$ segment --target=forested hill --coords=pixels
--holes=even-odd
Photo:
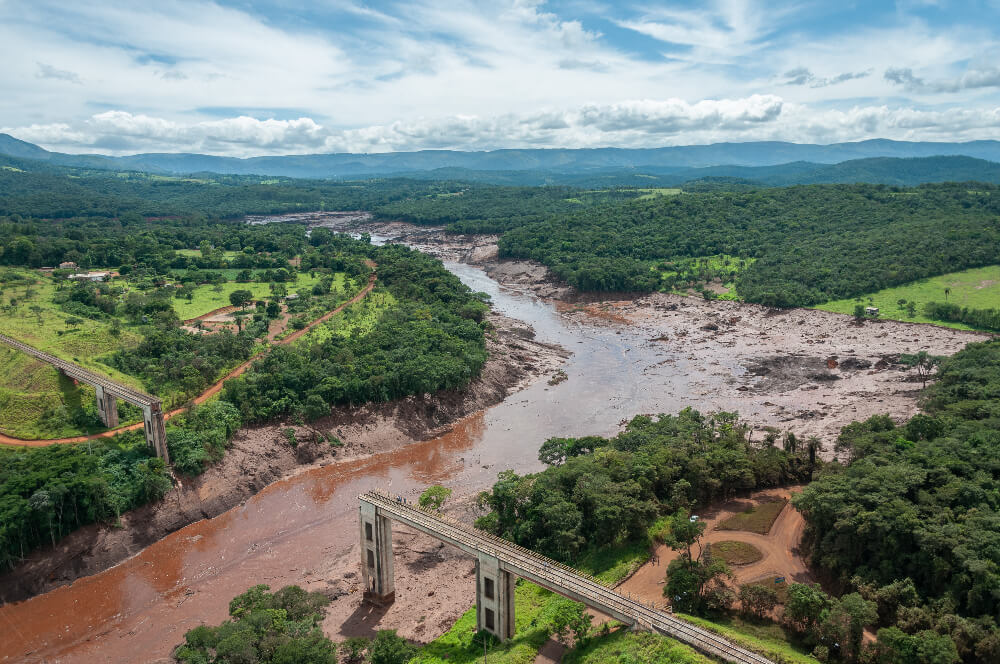
[[[535,259],[548,265],[558,276],[582,290],[623,290],[646,291],[668,287],[677,260],[726,254],[741,259],[745,270],[734,265],[726,278],[734,278],[738,294],[747,300],[774,306],[800,306],[849,297],[943,273],[995,263],[1000,252],[1000,186],[968,183],[927,185],[908,190],[875,185],[819,185],[723,193],[687,193],[589,209],[574,214],[553,216],[540,223],[527,224],[503,234],[499,242],[501,256]]]
[[[741,188],[786,186],[804,184],[865,183],[913,186],[925,183],[973,181],[1000,183],[1000,163],[963,156],[935,156],[907,158],[880,157],[846,161],[830,165],[804,161],[793,162],[771,166],[736,166],[732,165],[695,168],[650,167],[638,169],[573,172],[527,170],[489,171],[458,168],[447,168],[393,174],[399,177],[422,180],[447,180],[518,186],[570,186],[586,188],[625,187],[649,188],[720,189],[736,190]]]
[[[665,174],[662,169],[690,169],[724,165],[739,166],[770,166],[801,161],[826,164],[877,157],[911,158],[944,155],[960,155],[1000,162],[1000,141],[977,141],[962,143],[902,142],[883,139],[825,145],[766,142],[729,143],[638,149],[612,148],[584,149],[507,149],[483,152],[436,150],[374,154],[321,154],[253,157],[244,159],[197,154],[143,154],[119,157],[100,155],[73,155],[48,151],[5,134],[0,134],[0,154],[44,161],[57,165],[114,170],[135,170],[165,174],[185,174],[204,172],[282,176],[305,178],[369,177],[447,169],[464,169],[468,171],[531,171],[578,175],[616,171],[620,173],[635,171],[652,175]],[[535,182],[509,182],[513,184],[539,184]]]

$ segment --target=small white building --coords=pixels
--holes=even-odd
[[[58,265],[59,269],[78,269],[78,264],[71,261],[66,261],[68,262],[63,262]]]
[[[879,307],[872,307],[870,306],[865,308],[866,315],[870,317],[877,318],[879,314]]]
[[[68,279],[95,282],[102,282],[106,280],[111,273],[105,271],[103,272],[96,272],[76,273],[68,276]]]

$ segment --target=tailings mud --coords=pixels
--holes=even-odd
[[[804,426],[816,420],[795,418],[795,409],[817,410],[828,394],[827,384],[807,383],[784,395],[763,394],[755,388],[762,378],[746,370],[757,359],[798,352],[819,358],[910,352],[925,346],[934,353],[951,352],[977,336],[907,327],[870,327],[878,350],[865,349],[866,335],[836,316],[820,321],[830,332],[817,328],[811,313],[793,312],[785,321],[758,307],[661,296],[615,301],[576,300],[568,304],[538,298],[515,283],[506,289],[478,266],[446,261],[446,265],[475,290],[490,294],[496,311],[531,327],[538,343],[559,344],[573,353],[561,367],[568,378],[554,385],[541,379],[492,407],[463,419],[444,435],[359,459],[333,463],[275,483],[217,518],[198,522],[169,535],[118,566],[21,603],[0,607],[0,661],[98,662],[149,661],[168,656],[185,631],[204,622],[217,623],[226,617],[229,598],[257,582],[276,588],[292,582],[342,598],[323,628],[333,636],[377,628],[400,628],[404,636],[429,641],[475,600],[467,566],[420,562],[434,544],[413,539],[401,556],[413,558],[414,578],[399,585],[398,602],[410,602],[411,611],[366,612],[357,604],[352,579],[358,567],[357,494],[379,485],[412,498],[431,483],[453,487],[457,501],[467,504],[469,497],[493,484],[500,470],[530,471],[538,469],[537,450],[547,437],[617,433],[622,422],[639,413],[672,413],[689,405],[701,410],[735,410],[755,425]],[[914,387],[899,370],[852,369],[842,382],[848,405],[822,418],[823,427],[814,430],[830,441],[829,430],[873,408],[902,418],[915,407]],[[868,390],[897,390],[901,394],[881,404]],[[488,261],[489,246],[473,249]],[[510,273],[524,274],[515,264]]]

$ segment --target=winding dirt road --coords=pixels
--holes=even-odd
[[[370,276],[368,284],[352,298],[280,341],[276,341],[272,347],[252,357],[231,371],[191,401],[195,405],[203,403],[213,396],[220,392],[225,382],[242,374],[256,361],[268,353],[274,346],[292,343],[316,327],[367,296],[374,288],[377,276],[374,271]],[[0,444],[33,447],[42,447],[57,444],[70,444],[111,437],[119,433],[142,428],[143,422],[133,424],[95,434],[54,439],[28,440],[8,436],[0,433]],[[186,411],[187,405],[165,413],[164,418],[169,419]]]
[[[717,525],[735,513],[743,511],[764,499],[790,498],[792,492],[802,487],[790,487],[754,492],[749,499],[737,499],[715,508],[698,511],[699,518],[707,524],[702,541],[704,545],[724,541],[737,541],[752,544],[763,554],[762,559],[754,563],[731,567],[734,577],[731,584],[736,586],[775,576],[784,576],[788,583],[810,583],[814,581],[797,550],[806,524],[802,516],[789,502],[776,519],[767,536],[746,531],[716,530]],[[657,547],[654,560],[646,563],[621,585],[621,589],[650,602],[663,602],[663,589],[667,565],[680,554],[661,544]]]

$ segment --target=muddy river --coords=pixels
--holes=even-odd
[[[537,449],[548,436],[615,434],[623,420],[639,413],[672,412],[692,404],[703,410],[741,407],[746,415],[747,402],[726,401],[726,394],[739,394],[719,387],[743,373],[742,367],[719,356],[712,372],[690,364],[684,349],[650,343],[640,331],[583,322],[560,315],[554,306],[530,295],[502,288],[479,268],[460,263],[446,265],[474,290],[489,293],[497,311],[531,325],[540,341],[561,344],[572,353],[563,368],[569,378],[553,386],[543,379],[494,407],[461,420],[443,436],[372,457],[315,468],[271,485],[232,511],[181,529],[113,568],[23,602],[0,607],[0,661],[93,662],[150,661],[167,656],[187,630],[203,622],[218,622],[226,617],[228,600],[254,582],[275,586],[313,581],[330,559],[346,556],[356,539],[356,496],[376,485],[413,496],[431,483],[442,483],[465,495],[490,487],[500,469],[537,470]]]

